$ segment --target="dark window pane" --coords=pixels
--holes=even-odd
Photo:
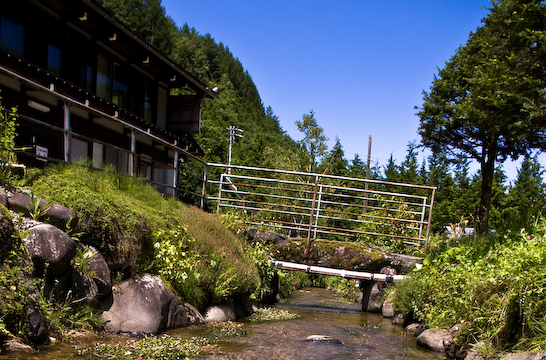
[[[3,49],[17,54],[21,56],[24,54],[25,48],[25,28],[22,26],[3,16],[2,16],[0,20],[0,45]]]
[[[48,48],[48,71],[49,71],[54,74],[59,75],[60,75],[61,71],[62,61],[62,54],[61,50],[57,47],[49,43]]]

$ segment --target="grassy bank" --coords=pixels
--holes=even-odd
[[[76,211],[80,220],[77,228],[66,230],[71,236],[84,244],[93,246],[100,250],[109,264],[115,282],[119,282],[133,275],[145,272],[161,276],[180,298],[202,310],[211,305],[250,299],[259,300],[263,293],[268,291],[268,282],[274,270],[269,264],[270,253],[266,247],[254,247],[247,244],[243,236],[227,228],[220,217],[206,213],[194,207],[188,206],[175,199],[163,196],[140,179],[120,174],[110,168],[95,170],[85,163],[66,165],[54,165],[41,169],[33,169],[16,185],[30,190],[41,199],[62,204]]]
[[[531,236],[523,230],[519,233],[497,234],[482,238],[466,237],[457,242],[439,237],[435,239],[436,247],[425,260],[422,268],[412,273],[409,279],[398,287],[395,303],[396,309],[434,327],[450,328],[457,323],[462,323],[462,330],[457,337],[456,343],[459,348],[477,346],[483,354],[495,355],[510,351],[543,350],[546,346],[546,226],[542,223]]]

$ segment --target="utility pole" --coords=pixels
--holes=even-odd
[[[372,144],[372,137],[371,135],[369,136],[368,149],[367,161],[366,172],[365,192],[364,209],[365,214],[368,210],[368,182],[370,175],[371,150]]]
[[[235,127],[236,126],[231,125],[227,128],[228,132],[229,139],[228,160],[228,174],[231,174],[231,168],[232,150],[232,146],[234,141],[236,137],[240,137],[241,138],[243,137],[242,132],[244,132],[243,130]]]

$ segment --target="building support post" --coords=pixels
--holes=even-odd
[[[179,152],[175,150],[174,155],[174,165],[173,184],[173,195],[174,197],[178,197],[178,186],[179,166]]]
[[[64,162],[70,162],[70,154],[71,132],[70,109],[70,105],[66,102],[63,102],[63,127],[64,133],[63,131],[64,154]]]
[[[136,165],[136,134],[134,129],[132,129],[131,132],[131,141],[129,158],[129,162],[128,166],[129,166],[128,172],[130,176],[134,176],[135,175]]]

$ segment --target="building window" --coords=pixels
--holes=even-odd
[[[5,50],[14,53],[18,55],[23,56],[25,49],[25,28],[22,26],[3,16],[0,19],[0,46]]]
[[[153,101],[152,103],[153,95],[153,87],[150,81],[145,81],[144,97],[143,106],[143,116],[144,120],[154,123],[153,112]]]
[[[113,87],[112,102],[121,108],[128,109],[128,90],[127,81],[125,80],[126,76],[124,76],[123,71],[120,65],[116,64],[114,69],[115,73]]]
[[[61,74],[62,58],[62,51],[57,47],[49,43],[48,48],[48,71],[52,73],[52,74],[59,75]]]
[[[96,89],[96,94],[100,97],[105,99],[111,102],[112,96],[112,88],[111,75],[110,62],[108,58],[99,54],[97,64]]]
[[[82,63],[80,67],[80,86],[84,88],[89,92],[93,92],[94,86],[95,73],[94,68],[90,65],[83,63]]]

